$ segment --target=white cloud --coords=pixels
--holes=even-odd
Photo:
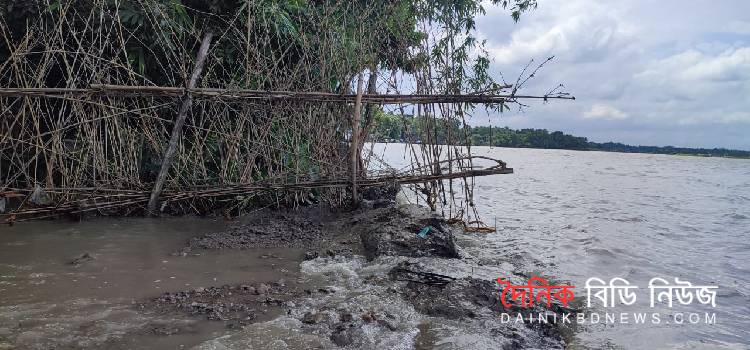
[[[514,127],[561,128],[565,131],[594,139],[649,144],[683,144],[750,148],[750,88],[750,0],[726,0],[719,4],[711,0],[635,0],[619,2],[588,0],[544,0],[538,10],[525,14],[516,25],[510,20],[507,11],[495,8],[488,9],[488,17],[478,20],[478,29],[494,59],[492,70],[500,80],[500,71],[511,84],[530,59],[542,60],[553,54],[557,58],[539,72],[524,88],[524,94],[542,94],[562,82],[578,101],[555,101],[542,106],[532,104],[521,117],[512,120]]]
[[[651,99],[657,98],[666,100],[673,99],[688,101],[701,101],[705,103],[704,108],[709,107],[711,103],[716,103],[725,97],[734,95],[738,98],[731,103],[738,107],[747,102],[745,98],[740,98],[741,93],[750,91],[750,47],[740,47],[726,50],[717,54],[710,54],[692,49],[661,59],[654,60],[640,72],[633,75],[639,89],[653,91]],[[714,110],[721,108],[726,106],[715,106]]]
[[[697,61],[692,65],[686,68],[681,76],[686,80],[696,81],[701,80],[726,81],[741,81],[750,79],[750,47],[744,47],[735,50],[731,49],[715,57],[708,56],[700,54],[696,55]]]
[[[750,112],[736,112],[714,111],[712,112],[696,114],[685,117],[678,120],[678,124],[683,125],[695,125],[720,124],[725,125],[750,124]]]
[[[742,47],[729,49],[717,55],[706,54],[693,49],[656,61],[649,68],[636,76],[661,82],[672,81],[677,84],[694,83],[709,81],[741,81],[750,79],[750,47]]]
[[[628,115],[624,112],[610,105],[604,104],[594,104],[588,111],[584,112],[584,118],[588,119],[607,120],[623,120],[628,118]]]
[[[538,21],[531,20],[531,24],[522,26],[511,34],[510,41],[502,43],[489,41],[488,49],[497,63],[504,65],[525,62],[532,58],[542,59],[552,55],[559,55],[568,59],[573,58],[583,60],[592,59],[603,51],[616,44],[616,39],[624,33],[623,29],[617,26],[620,22],[612,17],[611,12],[599,10],[600,6],[592,6],[585,12],[580,12],[567,10],[553,12],[548,20]],[[597,15],[590,15],[593,10]],[[550,3],[550,7],[556,7]]]

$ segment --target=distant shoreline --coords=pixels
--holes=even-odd
[[[717,155],[694,153],[668,153],[646,152],[624,151],[597,149],[581,149],[559,148],[528,147],[510,146],[501,146],[482,144],[473,144],[470,146],[477,147],[475,146],[484,147],[499,148],[522,149],[556,150],[591,152],[619,153],[624,154],[643,154],[662,155],[686,157],[715,158],[731,159],[746,160],[750,160],[750,156],[739,156]],[[376,140],[375,143],[392,144],[407,144],[407,142],[400,140],[391,141],[381,140]]]
[[[463,142],[476,146],[482,146],[541,149],[557,149],[587,151],[598,151],[624,153],[659,154],[672,155],[685,155],[705,157],[717,157],[739,159],[750,159],[750,151],[721,148],[697,148],[666,146],[636,146],[615,142],[593,142],[584,137],[570,135],[559,131],[549,131],[545,129],[511,129],[507,127],[477,126],[463,126],[457,120],[453,123],[438,123],[428,118],[407,115],[401,116],[381,112],[375,117],[376,125],[370,139],[376,142],[404,142],[409,141],[418,143],[424,138],[430,138],[425,141],[434,144],[439,144]]]
[[[664,155],[674,156],[689,157],[712,158],[739,159],[747,160],[750,159],[750,156],[737,156],[721,155],[717,155],[694,153],[668,153],[650,152],[618,151],[614,150],[592,149],[565,149],[555,148],[555,150],[568,150],[573,151],[596,152],[616,153],[627,154],[641,154]],[[550,148],[542,148],[520,147],[503,147],[501,148],[533,149],[552,149]],[[485,146],[488,147],[499,147],[497,146]]]

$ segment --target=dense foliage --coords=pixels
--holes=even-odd
[[[60,203],[84,197],[76,188],[110,191],[152,188],[181,105],[179,98],[158,96],[103,96],[74,92],[104,85],[128,86],[135,89],[185,86],[196,66],[196,54],[203,38],[213,37],[197,88],[350,93],[365,79],[367,92],[447,94],[495,91],[500,87],[489,77],[489,60],[475,34],[475,17],[484,12],[483,5],[494,4],[508,9],[513,18],[536,6],[535,0],[380,0],[0,0],[0,86],[35,91],[56,87],[71,92],[61,98],[41,95],[0,95],[0,134],[9,136],[0,139],[0,191],[7,188],[31,189],[37,186],[61,190],[55,194]],[[345,145],[355,135],[364,140],[374,126],[375,106],[363,105],[361,123],[353,122],[354,104],[286,99],[228,99],[203,97],[190,103],[180,137],[177,154],[169,169],[165,191],[175,193],[189,188],[268,182],[293,183],[313,179],[348,178],[352,154]],[[462,125],[467,104],[424,105],[418,113],[425,122],[420,140],[429,145],[437,124]],[[321,196],[340,203],[347,193],[337,188]],[[425,161],[434,163],[447,156],[440,150],[426,152]],[[462,134],[448,134],[439,139],[450,144],[461,144]]]
[[[486,87],[493,83],[487,74],[488,62],[486,55],[476,56],[477,40],[473,34],[476,15],[484,13],[483,2],[479,0],[442,1],[434,0],[344,1],[338,0],[124,0],[0,0],[0,18],[7,23],[6,40],[0,41],[0,62],[6,61],[13,47],[34,31],[107,31],[108,21],[118,21],[123,32],[113,31],[106,34],[113,41],[123,41],[128,62],[145,83],[160,85],[182,85],[191,67],[180,63],[176,58],[181,55],[192,56],[201,39],[200,33],[210,30],[222,34],[213,46],[215,64],[223,66],[211,72],[218,79],[232,86],[253,89],[280,89],[283,84],[287,89],[334,90],[348,88],[353,77],[364,70],[397,70],[412,73],[417,69],[441,61],[452,60],[454,64],[441,66],[441,73],[453,75],[451,84],[444,79],[435,81],[446,88],[458,82],[461,88]],[[494,0],[490,2],[510,9],[512,17],[517,20],[521,13],[536,6],[536,0]],[[53,73],[46,82],[52,86],[63,86],[67,77]],[[54,25],[48,20],[58,15],[70,16],[62,25]],[[74,49],[82,42],[67,37],[65,44]],[[117,52],[100,52],[103,57],[121,54]],[[88,22],[89,16],[101,16],[100,21]],[[238,41],[238,34],[243,35],[242,41]],[[301,68],[305,75],[298,75]],[[421,50],[429,45],[429,51]]]

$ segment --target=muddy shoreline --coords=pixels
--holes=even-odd
[[[237,219],[227,229],[192,238],[172,254],[186,260],[209,251],[245,250],[263,248],[289,248],[304,249],[305,253],[297,259],[301,266],[321,271],[356,262],[361,270],[386,265],[387,269],[363,278],[359,287],[375,294],[382,299],[396,299],[416,312],[417,318],[446,320],[451,322],[471,324],[483,329],[481,334],[492,344],[501,344],[507,349],[536,348],[564,348],[566,330],[554,325],[501,323],[500,314],[504,309],[500,303],[495,281],[467,276],[451,276],[432,262],[471,260],[461,249],[455,237],[465,233],[419,206],[396,204],[394,192],[390,196],[376,195],[365,201],[363,208],[352,212],[334,212],[319,206],[300,208],[294,211],[265,209]],[[323,280],[300,279],[289,281],[284,280],[205,287],[180,291],[171,291],[138,303],[138,309],[166,315],[179,314],[220,322],[229,329],[250,329],[281,315],[287,319],[298,323],[300,331],[315,337],[316,341],[305,345],[311,348],[347,347],[352,348],[372,348],[378,345],[372,334],[400,333],[413,335],[412,348],[430,349],[439,342],[428,322],[414,322],[414,316],[405,317],[384,307],[380,308],[345,301],[343,295],[346,291]],[[571,310],[558,305],[548,310],[540,307],[526,311],[514,305],[514,310],[532,313],[562,313]],[[167,325],[145,330],[158,334],[170,335],[182,332],[179,326]],[[332,302],[314,301],[327,299]]]
[[[77,223],[47,222],[29,226],[19,225],[4,235],[0,250],[5,259],[0,268],[0,349],[98,348],[117,349],[235,349],[260,348],[309,349],[349,348],[455,349],[480,348],[564,348],[568,330],[553,325],[502,323],[496,277],[508,277],[522,283],[537,261],[512,250],[494,259],[473,256],[483,242],[421,207],[396,203],[396,191],[386,189],[366,194],[360,210],[334,211],[327,207],[313,205],[292,210],[262,209],[232,220],[185,218],[138,219],[100,219]],[[550,310],[513,308],[510,312],[539,313],[560,313],[566,310],[556,305]],[[531,266],[529,270],[514,264],[519,261]]]

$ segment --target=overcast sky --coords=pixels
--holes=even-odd
[[[596,141],[616,141],[630,144],[699,147],[724,147],[750,150],[750,1],[746,0],[665,0],[598,1],[594,0],[539,0],[539,9],[523,15],[519,23],[513,23],[507,10],[487,6],[487,15],[478,19],[478,31],[493,59],[492,69],[498,80],[501,74],[511,83],[531,58],[538,62],[552,55],[557,56],[523,92],[542,94],[562,82],[577,101],[557,101],[546,104],[534,103],[522,113],[506,113],[501,116],[476,115],[471,123],[518,128],[529,127],[559,130]]]

